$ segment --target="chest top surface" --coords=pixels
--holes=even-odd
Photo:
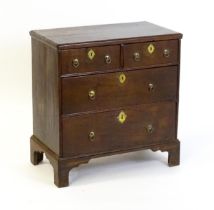
[[[62,48],[67,46],[65,45],[73,45],[86,44],[90,42],[103,42],[107,41],[125,42],[129,42],[139,39],[136,41],[156,40],[160,40],[175,39],[182,38],[182,34],[154,24],[144,21],[142,22],[128,23],[110,24],[102,25],[86,26],[76,27],[62,28],[50,29],[38,30],[34,30],[30,32],[31,36],[56,48]]]

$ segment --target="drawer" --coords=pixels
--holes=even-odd
[[[150,145],[156,143],[161,143],[173,140],[175,139],[175,112],[176,108],[175,103],[164,103],[139,105],[122,109],[122,110],[111,111],[87,114],[85,114],[78,116],[65,116],[62,120],[63,142],[63,157],[73,156],[102,153],[105,152],[118,150],[129,149],[143,145]]]
[[[95,47],[89,48],[85,48],[75,49],[65,50],[61,51],[60,55],[61,63],[61,70],[62,74],[75,74],[87,72],[96,72],[114,69],[118,69],[120,66],[120,46],[118,45],[114,45],[112,46]]]
[[[178,40],[172,40],[168,41],[148,42],[144,43],[130,44],[124,45],[124,68],[134,68],[145,67],[163,65],[170,65],[177,64],[179,60],[178,55]]]
[[[92,75],[77,77],[62,78],[62,114],[68,114],[80,112],[106,110],[126,106],[162,101],[166,100],[169,101],[176,100],[177,96],[177,66],[172,66],[170,67],[165,67],[149,69],[121,72],[102,74]]]

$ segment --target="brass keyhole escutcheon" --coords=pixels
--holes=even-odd
[[[126,80],[126,77],[124,73],[121,73],[119,76],[119,81],[122,85]]]
[[[155,51],[155,46],[153,44],[149,44],[149,46],[147,48],[148,51],[150,55],[151,54]]]
[[[88,52],[88,57],[90,60],[94,60],[93,59],[95,56],[95,51],[94,53],[93,49],[90,49]]]
[[[117,118],[118,120],[121,124],[125,122],[127,117],[126,113],[123,111],[121,111],[118,116]]]

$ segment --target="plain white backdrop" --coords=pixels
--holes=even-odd
[[[139,0],[108,1],[96,0],[85,1],[81,0],[62,0],[58,1],[48,0],[22,0],[16,1],[9,0],[5,1],[0,0],[0,108],[1,112],[0,119],[0,177],[1,209],[76,209],[94,209],[121,209],[125,210],[146,209],[163,209],[167,210],[186,209],[200,210],[205,209],[214,209],[213,197],[214,181],[214,110],[214,84],[213,80],[214,74],[213,62],[214,58],[214,8],[212,0],[190,1],[155,0],[151,1]],[[70,171],[70,187],[57,189],[53,183],[53,169],[46,159],[41,165],[35,167],[30,164],[29,157],[29,139],[32,132],[31,76],[31,45],[29,31],[35,29],[63,27],[85,25],[139,21],[144,20],[149,21],[172,29],[184,34],[182,42],[180,96],[179,131],[178,136],[181,141],[181,166],[171,168],[167,166],[167,153],[144,151],[93,160],[88,163]]]

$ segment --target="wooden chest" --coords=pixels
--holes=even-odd
[[[31,162],[35,165],[42,161],[44,152],[54,168],[54,183],[59,187],[67,186],[69,170],[83,163],[87,163],[92,158],[145,149],[168,151],[168,165],[174,166],[179,164],[180,143],[177,139],[178,105],[179,95],[180,47],[181,34],[147,22],[131,23],[42,30],[35,30],[30,32],[32,40],[32,69],[33,103],[33,135],[31,139]]]

